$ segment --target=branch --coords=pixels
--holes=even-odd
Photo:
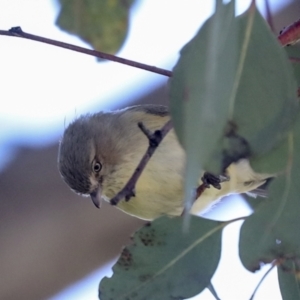
[[[208,172],[205,172],[201,179],[202,183],[199,185],[195,191],[195,194],[192,200],[193,200],[191,207],[195,202],[203,193],[208,187],[209,189],[211,185],[212,186],[215,188],[220,190],[221,188],[221,183],[230,180],[230,177],[224,174],[225,175],[219,175],[217,176]],[[185,215],[187,211],[187,207],[185,206],[181,215],[182,216],[184,216]]]
[[[300,18],[299,20],[281,30],[279,35],[278,38],[279,41],[283,47],[296,44],[300,39]]]
[[[147,129],[143,123],[139,122],[138,125],[141,130],[147,137],[149,141],[149,145],[147,150],[133,174],[127,183],[121,191],[109,201],[113,205],[117,205],[124,197],[126,201],[129,201],[131,197],[135,197],[135,186],[137,181],[142,173],[148,162],[163,139],[167,134],[173,127],[171,120],[170,120],[159,130],[157,130],[153,133]]]
[[[109,54],[94,50],[92,50],[74,45],[55,40],[50,39],[43,37],[27,33],[22,30],[21,27],[12,27],[9,31],[4,30],[0,30],[0,35],[10,36],[15,37],[23,38],[40,42],[52,45],[74,51],[82,53],[106,60],[112,61],[130,66],[148,71],[169,77],[173,76],[171,71],[159,68],[134,61],[126,59]]]

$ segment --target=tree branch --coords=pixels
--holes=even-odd
[[[203,182],[199,185],[195,191],[195,194],[193,199],[191,200],[193,201],[191,205],[192,206],[195,202],[203,193],[208,187],[209,189],[211,185],[212,186],[215,188],[220,190],[221,188],[221,183],[230,180],[229,176],[225,175],[219,175],[217,176],[212,174],[208,172],[205,172],[201,179],[202,181]],[[185,207],[181,215],[182,216],[184,216],[186,213],[186,207]]]
[[[117,205],[124,197],[126,201],[129,201],[131,197],[135,196],[135,186],[137,181],[142,173],[148,162],[163,139],[167,134],[173,127],[171,119],[159,130],[157,130],[153,133],[145,127],[145,125],[141,122],[138,123],[138,125],[141,130],[147,137],[149,141],[149,145],[147,150],[133,174],[127,183],[121,191],[109,201],[113,205]]]
[[[292,24],[284,28],[284,29],[280,31],[278,38],[279,41],[283,47],[296,44],[300,39],[300,19],[298,20]]]
[[[67,49],[70,50],[82,53],[93,56],[99,58],[127,65],[133,67],[141,69],[155,73],[169,77],[172,77],[172,72],[168,70],[163,69],[141,63],[116,56],[98,51],[85,48],[55,40],[50,39],[43,37],[27,33],[22,30],[21,27],[12,27],[9,31],[4,30],[0,30],[0,35],[10,36],[15,37],[23,38],[40,42]]]

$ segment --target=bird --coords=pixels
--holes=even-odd
[[[78,194],[91,197],[95,205],[99,208],[102,200],[109,202],[126,184],[138,165],[149,145],[149,140],[137,125],[141,121],[147,129],[153,132],[160,129],[171,118],[167,106],[147,104],[149,105],[137,105],[114,111],[82,115],[69,124],[65,130],[59,145],[58,158],[58,169],[63,179],[71,189]],[[184,177],[186,156],[173,128],[161,142],[146,166],[136,184],[133,197],[128,201],[123,200],[117,203],[117,207],[124,212],[140,219],[151,221],[163,215],[180,216],[184,210]],[[248,158],[241,158],[237,162],[231,163],[224,173],[228,181],[221,182],[219,188],[212,186],[203,190],[203,193],[195,200],[189,212],[196,215],[205,213],[224,196],[231,194],[249,193],[254,194],[263,194],[261,187],[274,175],[256,173],[251,167]],[[199,177],[199,185],[203,183],[203,177]]]

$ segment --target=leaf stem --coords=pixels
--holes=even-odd
[[[213,286],[211,282],[210,282],[208,286],[207,287],[208,289],[215,298],[217,300],[221,300],[217,294],[216,291]]]
[[[276,265],[276,261],[275,263],[273,262],[271,267],[269,269],[263,276],[260,280],[255,289],[249,300],[253,300],[257,291],[261,284],[264,280],[266,277]]]
[[[240,217],[223,222],[227,225],[238,221],[240,221],[245,220],[248,216],[242,216],[244,217]]]

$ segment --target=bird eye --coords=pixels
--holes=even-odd
[[[102,166],[100,162],[95,162],[93,165],[93,170],[95,173],[99,173],[102,168]]]

